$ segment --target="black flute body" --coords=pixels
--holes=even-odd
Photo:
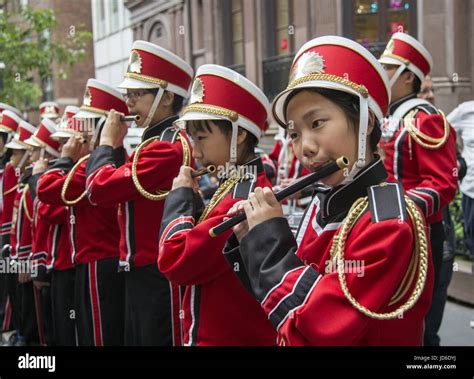
[[[346,157],[342,156],[335,161],[325,165],[318,170],[302,178],[275,194],[276,199],[280,202],[287,197],[292,195],[300,191],[306,187],[338,171],[348,167],[349,163],[348,159]],[[246,213],[240,213],[209,230],[209,234],[213,237],[216,237],[246,219]]]

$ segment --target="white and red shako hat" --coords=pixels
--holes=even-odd
[[[380,63],[400,66],[390,80],[391,86],[395,82],[402,72],[406,69],[412,71],[422,82],[431,70],[433,65],[433,60],[431,55],[427,49],[417,40],[413,37],[405,33],[399,32],[393,34],[384,51],[379,60]]]
[[[273,105],[273,115],[275,119],[285,129],[287,124],[286,115],[286,100],[293,91],[305,88],[321,88],[337,90],[351,94],[359,98],[360,108],[359,138],[358,149],[358,159],[353,168],[363,168],[366,163],[365,155],[367,139],[367,133],[369,117],[368,113],[370,108],[382,126],[384,116],[387,112],[390,101],[390,89],[388,77],[382,66],[372,54],[372,53],[361,45],[349,39],[337,36],[324,36],[312,40],[303,45],[294,58],[290,73],[289,86],[275,98]]]
[[[269,101],[263,92],[252,82],[238,73],[226,67],[210,64],[206,64],[198,68],[192,87],[189,105],[184,108],[182,117],[176,122],[183,125],[183,121],[196,120],[226,120],[231,122],[233,128],[231,143],[231,163],[235,163],[237,150],[236,143],[238,127],[241,127],[251,133],[259,140],[268,127]]]
[[[40,112],[40,117],[43,118],[48,118],[55,119],[59,117],[59,113],[60,109],[59,108],[59,104],[56,102],[48,101],[40,104],[39,108]]]
[[[31,146],[26,143],[25,141],[34,134],[36,130],[35,126],[27,122],[28,121],[21,120],[16,134],[15,135],[14,139],[7,144],[6,145],[7,148],[16,149],[26,150],[30,150]]]
[[[5,110],[1,112],[0,125],[0,132],[3,132],[11,134],[12,133],[14,134],[18,129],[19,124],[22,120],[18,115],[18,114],[13,112],[9,110]]]
[[[138,40],[133,43],[130,53],[129,61],[124,81],[117,87],[127,89],[145,89],[162,88],[188,99],[190,87],[194,73],[192,67],[180,57],[161,47],[152,43]]]
[[[50,154],[55,157],[60,157],[59,149],[60,145],[59,142],[51,138],[51,135],[56,132],[56,126],[55,122],[48,118],[43,118],[40,124],[34,134],[25,140],[24,142],[34,147],[38,147],[44,150]]]
[[[82,129],[82,123],[80,119],[74,119],[73,117],[80,111],[79,107],[70,105],[65,108],[63,115],[59,124],[56,128],[56,132],[51,135],[52,138],[69,138],[75,136],[79,136],[83,130]]]
[[[4,110],[8,110],[16,114],[21,117],[22,116],[21,111],[16,108],[7,104],[3,103],[0,102],[0,112],[3,112]]]
[[[82,104],[79,111],[73,117],[78,119],[89,118],[96,118],[107,117],[109,111],[113,109],[126,115],[128,115],[128,108],[123,98],[123,94],[113,87],[95,79],[89,79],[87,82]]]
[[[124,81],[119,86],[119,88],[128,89],[159,89],[146,118],[141,126],[144,128],[148,127],[153,117],[165,90],[173,93],[187,99],[189,96],[189,91],[192,81],[194,72],[191,66],[180,57],[157,45],[144,41],[134,41],[131,49],[128,66]]]

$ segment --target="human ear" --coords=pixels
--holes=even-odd
[[[415,77],[414,73],[410,72],[406,72],[405,75],[404,83],[407,85],[411,86],[415,79]]]
[[[373,132],[375,123],[375,116],[373,112],[371,110],[369,113],[368,127],[367,132],[368,136],[369,135]]]
[[[173,104],[174,98],[174,93],[173,93],[169,91],[165,91],[160,101],[162,105],[166,106],[170,106]]]
[[[245,129],[239,128],[238,130],[237,141],[237,145],[241,145],[246,140],[247,134],[248,133]]]

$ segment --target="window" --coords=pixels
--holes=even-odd
[[[224,37],[224,64],[237,71],[240,73],[244,74],[245,70],[244,36],[243,19],[243,7],[242,0],[225,0],[222,4],[223,17],[222,17]]]
[[[287,0],[264,0],[262,5],[265,16],[265,57],[263,61],[263,79],[264,91],[271,100],[278,93],[286,87],[288,83],[288,77],[294,53],[294,45],[291,22],[292,18],[292,14],[290,5],[295,3]]]
[[[290,21],[289,0],[276,0],[275,17],[275,26],[276,44],[275,48],[276,52],[276,55],[285,55],[291,52],[290,45],[290,36],[289,31]]]
[[[417,32],[416,27],[416,5],[414,0],[352,0],[351,7],[345,8],[344,21],[345,28],[344,34],[360,43],[373,52],[377,57],[383,51],[387,42],[393,33],[400,31],[408,33],[416,37]]]
[[[231,17],[232,21],[232,46],[233,64],[238,64],[236,65],[244,64],[244,40],[243,23],[242,0],[231,0],[232,5],[231,9],[232,15]]]
[[[119,0],[111,0],[110,7],[111,7],[110,16],[110,32],[112,33],[118,30],[119,30],[120,23],[119,14]]]
[[[163,24],[159,21],[156,21],[151,28],[149,33],[148,40],[152,43],[162,46],[167,46],[168,42],[166,36],[166,32]]]
[[[105,1],[101,0],[96,0],[96,6],[97,14],[96,21],[97,37],[100,38],[105,36],[106,32],[106,22],[105,15],[106,17],[105,5]]]
[[[53,81],[52,77],[48,77],[46,78],[41,80],[41,84],[43,97],[43,101],[52,101],[54,98],[53,85]]]

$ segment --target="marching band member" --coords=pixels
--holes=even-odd
[[[443,222],[443,209],[454,199],[458,184],[458,173],[456,157],[456,134],[441,111],[428,101],[417,97],[421,84],[430,71],[433,64],[431,55],[419,41],[405,33],[394,33],[380,59],[390,79],[391,89],[391,100],[388,118],[381,143],[385,156],[385,165],[391,181],[400,181],[408,195],[422,210],[429,226],[435,276],[433,296],[438,292],[438,278],[442,261],[443,247],[445,236]],[[429,312],[427,316],[425,334],[425,344],[430,345],[436,344],[436,328]]]
[[[183,323],[185,345],[271,345],[276,343],[276,335],[257,302],[240,284],[221,253],[229,234],[213,239],[209,234],[209,229],[222,221],[229,208],[240,199],[245,199],[255,186],[272,186],[265,174],[261,159],[255,155],[255,148],[267,125],[268,100],[258,87],[241,75],[225,67],[214,65],[204,65],[199,68],[193,84],[190,103],[184,110],[179,122],[184,123],[194,142],[193,155],[204,167],[212,164],[218,168],[220,184],[205,210],[198,189],[197,178],[192,178],[193,168],[182,166],[180,172],[174,180],[172,190],[166,199],[161,232],[158,266],[171,282],[186,287],[183,302],[184,317]]]
[[[230,238],[225,251],[227,255],[240,253],[253,292],[278,333],[279,345],[421,345],[423,333],[423,320],[430,305],[433,275],[424,219],[414,202],[404,195],[400,183],[385,183],[388,174],[376,151],[381,132],[380,126],[389,104],[390,94],[388,79],[382,67],[368,50],[347,38],[328,36],[308,41],[297,53],[291,68],[289,86],[274,100],[273,113],[278,123],[288,130],[296,156],[307,169],[315,171],[328,162],[345,155],[349,160],[351,169],[337,172],[321,180],[328,188],[315,194],[295,238],[282,214],[281,206],[269,189],[256,188],[248,200],[234,205],[229,215],[245,211],[248,221],[233,227],[240,246]]]
[[[75,272],[73,266],[69,233],[68,210],[66,205],[58,206],[44,203],[37,198],[37,205],[35,209],[35,217],[50,225],[47,241],[47,248],[48,256],[46,262],[46,271],[51,274],[51,300],[53,332],[53,344],[59,346],[76,346],[76,340],[75,321],[70,312],[74,309],[74,282]],[[75,106],[67,106],[55,133],[51,134],[50,138],[58,140],[60,146],[59,152],[70,137],[81,136],[81,121],[72,117],[81,110]],[[33,175],[39,178],[55,160],[39,159],[33,170]]]
[[[34,286],[38,289],[40,306],[39,311],[43,325],[44,335],[40,334],[42,344],[50,346],[54,344],[53,331],[51,292],[50,282],[51,278],[47,267],[52,258],[51,249],[50,231],[54,226],[44,217],[40,217],[39,210],[42,204],[37,197],[37,189],[38,171],[37,167],[39,159],[45,159],[50,160],[59,157],[59,143],[51,138],[51,135],[56,132],[56,124],[51,119],[44,117],[34,134],[24,141],[32,147],[32,151],[30,160],[33,165],[27,182],[29,191],[28,194],[31,198],[33,205],[32,219],[31,223],[32,245],[31,256],[32,266],[35,270],[36,277],[32,277]]]
[[[40,115],[40,119],[47,118],[52,119],[50,120],[56,121],[59,117],[59,105],[57,102],[51,101],[47,101],[42,103],[41,103],[39,107]]]
[[[14,202],[18,186],[18,178],[14,167],[10,161],[13,150],[5,148],[5,152],[2,161],[4,168],[2,173],[1,186],[1,208],[0,235],[1,258],[9,259],[10,251],[10,239]],[[5,297],[3,305],[4,313],[2,328],[3,331],[18,330],[19,326],[19,311],[16,294],[17,279],[17,275],[13,273],[6,273],[2,276],[4,280],[4,291]],[[20,111],[6,104],[0,103],[0,110],[2,110],[2,115],[0,125],[0,131],[5,145],[11,140],[17,131],[21,120]],[[18,333],[14,333],[8,343],[14,344]]]
[[[89,79],[87,83],[83,103],[80,110],[74,117],[85,121],[81,137],[71,137],[62,148],[61,158],[39,177],[37,188],[38,199],[44,203],[59,206],[68,206],[68,213],[70,236],[72,251],[72,261],[75,266],[75,310],[78,340],[80,346],[91,346],[123,345],[123,276],[117,273],[120,232],[117,222],[117,210],[116,206],[100,207],[88,201],[86,189],[86,162],[90,152],[97,147],[105,117],[112,108],[124,114],[128,113],[122,94],[112,87],[94,79]],[[118,160],[125,160],[124,148],[114,151]]]
[[[172,126],[183,104],[183,99],[187,99],[194,71],[184,60],[159,46],[143,41],[135,41],[131,49],[129,63],[124,81],[119,86],[127,91],[125,96],[129,112],[140,117],[135,123],[144,130],[141,143],[135,152],[125,164],[119,163],[114,157],[114,149],[122,145],[129,125],[120,121],[120,110],[111,111],[100,140],[100,145],[92,155],[87,166],[87,185],[89,201],[100,206],[119,206],[118,217],[121,232],[120,249],[120,267],[125,277],[125,344],[134,346],[141,345],[180,345],[181,339],[179,328],[179,290],[168,281],[155,265],[158,255],[157,237],[159,233],[165,197],[182,164],[189,165],[191,157],[190,145],[185,134]]]
[[[18,338],[23,339],[23,344],[39,344],[44,345],[44,333],[41,316],[39,312],[40,303],[38,290],[33,286],[29,260],[32,246],[31,227],[32,203],[27,182],[31,171],[26,169],[30,162],[31,148],[25,141],[36,131],[36,127],[23,120],[19,124],[15,137],[5,146],[12,150],[11,162],[17,178],[17,186],[13,205],[12,222],[10,237],[11,244],[10,251],[10,260],[14,261],[18,268],[18,273],[16,287],[16,296],[14,308],[19,310],[18,315],[19,319]]]

